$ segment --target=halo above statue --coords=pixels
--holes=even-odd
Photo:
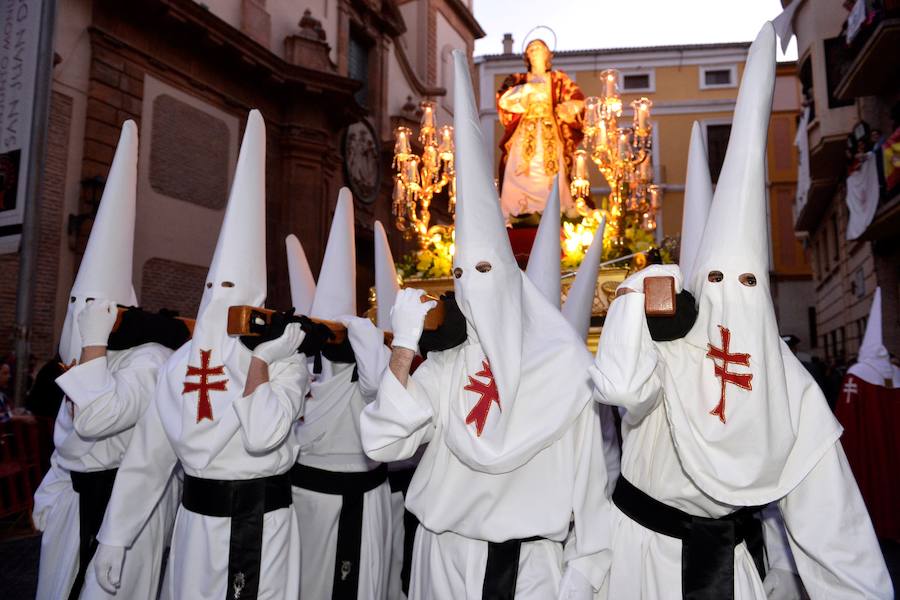
[[[552,53],[555,53],[557,48],[557,37],[554,31],[549,26],[539,25],[530,30],[523,39],[523,42],[520,51],[523,55],[528,46],[531,42],[539,40],[545,43],[546,46],[547,40],[543,37],[541,37],[535,33],[543,30],[549,33],[552,37],[553,42],[552,47],[548,47]]]

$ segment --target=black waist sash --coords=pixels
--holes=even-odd
[[[102,471],[86,472],[70,472],[73,489],[79,496],[79,567],[69,595],[69,600],[75,600],[79,597],[84,581],[87,568],[97,548],[96,536],[99,531],[112,491],[116,475],[118,469],[110,469]]]
[[[226,600],[255,600],[258,594],[260,578],[260,567],[263,539],[263,518],[265,513],[291,506],[292,500],[289,473],[247,480],[216,480],[199,478],[185,474],[182,501],[184,508],[195,513],[212,517],[231,517],[228,567],[228,583]]]
[[[403,522],[404,528],[403,553],[401,571],[401,587],[404,594],[408,596],[410,580],[412,555],[416,531],[419,525],[417,517],[404,507]],[[412,477],[416,469],[416,465],[407,468],[388,471],[388,479],[392,493],[401,493],[405,501],[406,496]]]
[[[528,538],[508,540],[500,543],[488,542],[488,550],[482,592],[482,600],[513,600],[515,596],[521,547],[523,543],[533,542],[546,539],[538,536]]]
[[[383,464],[370,471],[362,472],[335,472],[314,468],[296,463],[291,470],[291,482],[294,486],[319,493],[342,496],[342,504],[339,518],[334,569],[332,598],[341,600],[357,598],[358,594],[361,536],[365,493],[376,488],[387,480],[388,474],[387,467]]]
[[[754,516],[762,507],[744,507],[729,515],[718,518],[694,516],[654,499],[620,476],[612,497],[614,503],[625,515],[642,526],[653,531],[682,541],[682,595],[685,600],[728,600],[734,598],[734,548],[742,542],[746,543],[762,580],[765,575],[762,522]]]

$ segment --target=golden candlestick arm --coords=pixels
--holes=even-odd
[[[430,206],[434,197],[446,188],[448,193],[448,212],[452,217],[455,207],[456,190],[455,177],[453,127],[446,124],[437,129],[435,121],[435,104],[430,101],[423,101],[420,105],[422,113],[417,141],[422,145],[422,153],[418,156],[412,149],[412,131],[406,127],[398,127],[395,131],[395,142],[393,164],[395,171],[392,198],[392,210],[397,228],[404,233],[406,240],[416,237],[420,247],[425,248],[434,234],[448,226],[431,226]]]
[[[631,224],[647,230],[656,229],[656,212],[660,205],[662,191],[653,183],[652,154],[652,125],[650,121],[651,100],[644,98],[632,101],[633,116],[631,126],[620,127],[619,119],[622,115],[622,101],[617,89],[619,74],[616,69],[601,71],[602,95],[586,98],[584,102],[583,147],[575,151],[570,190],[579,212],[586,217],[591,213],[585,201],[590,195],[590,182],[588,172],[588,159],[597,166],[610,188],[607,204],[607,225],[615,235],[613,243],[619,252],[624,249],[626,228]]]

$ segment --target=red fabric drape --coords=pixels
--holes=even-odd
[[[835,408],[835,414],[844,429],[841,441],[870,514],[877,535],[882,538],[900,541],[900,389],[893,389],[871,384],[852,375],[846,375]]]

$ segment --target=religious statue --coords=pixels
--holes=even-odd
[[[573,204],[569,188],[574,150],[583,138],[582,130],[583,92],[564,72],[552,69],[552,51],[542,39],[534,39],[526,45],[524,59],[528,72],[509,75],[497,93],[497,103],[499,118],[505,130],[500,145],[499,181],[502,211],[505,217],[524,215],[543,211],[555,177],[560,173],[560,198],[562,211],[570,209]]]

